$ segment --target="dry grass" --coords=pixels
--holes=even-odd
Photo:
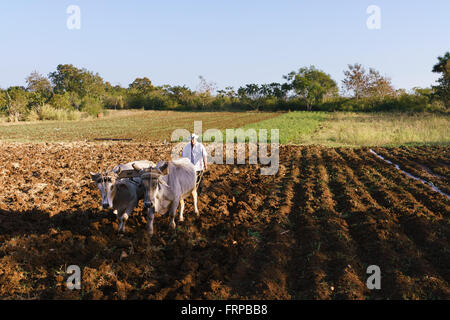
[[[333,113],[330,117],[323,122],[320,129],[310,137],[308,143],[320,144],[330,146],[348,146],[352,147],[365,146],[389,146],[408,145],[431,144],[450,144],[450,116],[446,115],[428,114],[419,113],[415,114],[395,113],[376,113],[372,114],[352,113]]]

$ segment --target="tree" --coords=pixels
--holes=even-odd
[[[125,104],[125,102],[123,96],[118,94],[111,94],[105,98],[105,105],[107,108],[122,109],[124,108]]]
[[[205,93],[209,95],[212,95],[213,93],[217,88],[217,86],[215,82],[208,82],[204,77],[200,75],[199,77],[200,81],[198,88],[199,93]]]
[[[267,98],[273,97],[281,99],[285,94],[285,93],[281,84],[277,83],[272,83],[268,84],[262,84],[260,87],[260,92],[262,97]]]
[[[444,56],[438,58],[438,63],[434,66],[432,71],[435,73],[440,73],[443,75],[437,81],[438,85],[433,87],[436,97],[442,100],[446,108],[450,108],[450,52],[446,52]]]
[[[0,112],[2,112],[6,111],[7,105],[6,91],[0,89]]]
[[[50,92],[52,89],[51,84],[47,77],[44,76],[40,74],[36,71],[34,71],[26,78],[27,88],[28,91],[33,92]]]
[[[311,110],[312,105],[322,102],[325,95],[333,94],[337,94],[337,84],[331,77],[331,76],[313,66],[300,68],[297,73],[294,71],[283,77],[288,80],[289,87],[299,96],[305,99],[307,106],[307,111]]]
[[[230,106],[234,104],[239,102],[239,99],[237,94],[233,87],[229,86],[228,86],[224,88],[226,89],[217,90],[217,93],[216,98],[214,102],[215,105],[228,106],[226,105]]]
[[[167,89],[168,95],[178,103],[181,105],[186,106],[192,106],[193,104],[194,98],[194,94],[191,89],[184,85],[182,86],[172,86],[168,88]]]
[[[105,87],[103,80],[99,75],[85,69],[79,69],[70,64],[62,65],[61,64],[57,66],[57,71],[50,73],[49,78],[54,86],[53,91],[58,94],[63,94],[66,92],[74,92],[78,94],[81,99],[87,96],[98,98],[100,98],[104,95]]]
[[[21,87],[10,87],[6,92],[7,107],[6,110],[7,114],[9,117],[9,121],[14,122],[18,121],[23,118],[28,111],[27,107],[28,101],[26,93],[25,88]]]
[[[431,101],[433,96],[433,92],[434,92],[432,88],[427,88],[413,87],[412,90],[413,94],[417,96],[421,96],[425,97],[430,101]]]
[[[207,82],[205,78],[204,77],[200,75],[199,77],[200,81],[200,83],[198,87],[198,93],[202,105],[202,109],[204,109],[207,104],[211,103],[213,99],[212,95],[213,93],[217,88],[217,87],[216,83],[212,82]]]
[[[392,86],[390,78],[381,75],[379,72],[372,68],[371,67],[367,76],[368,80],[367,88],[365,92],[367,96],[383,98],[394,95],[395,94],[395,90]]]
[[[250,106],[255,110],[259,110],[260,101],[261,99],[264,95],[264,89],[263,85],[260,89],[259,85],[255,84],[248,84],[244,87],[239,88],[237,93],[241,100],[246,101],[247,101]]]
[[[391,83],[391,79],[385,76],[382,76],[377,70],[370,68],[368,73],[361,64],[356,63],[353,65],[349,65],[349,70],[344,71],[345,78],[342,82],[345,90],[353,93],[354,97],[358,100],[363,97],[371,97],[386,98],[384,97],[395,95],[395,90]]]
[[[71,104],[68,92],[64,94],[53,94],[50,100],[49,99],[49,104],[56,109],[61,109],[70,110],[71,108]]]
[[[35,105],[39,105],[41,106],[45,104],[50,98],[52,93],[52,89],[50,81],[44,76],[40,74],[36,71],[34,71],[26,78],[27,88],[28,91],[31,92],[30,99],[31,104]]]
[[[228,87],[225,87],[224,94],[229,98],[231,99],[229,100],[233,100],[237,98],[237,94],[234,89],[234,87],[230,86],[226,86]]]
[[[143,78],[137,78],[129,85],[129,89],[134,90],[141,94],[145,94],[150,92],[155,89],[154,88],[149,78],[145,77]]]
[[[49,77],[54,87],[54,92],[58,94],[62,94],[66,92],[76,92],[80,91],[81,79],[80,70],[72,65],[61,65],[61,64],[57,66],[57,71],[49,73]]]
[[[286,86],[286,84],[275,83],[271,83],[268,85],[269,89],[269,95],[278,99],[285,99],[289,90],[289,86]]]
[[[256,100],[262,97],[263,96],[263,92],[257,84],[248,84],[244,87],[240,87],[238,90],[238,94],[241,96],[244,96],[250,98],[248,99]]]
[[[369,83],[369,79],[364,68],[361,64],[356,63],[353,65],[348,65],[349,69],[344,71],[345,78],[342,80],[344,89],[347,91],[353,92],[354,96],[357,100],[362,97],[367,90]]]
[[[102,102],[98,99],[91,97],[87,96],[82,99],[82,100],[80,108],[81,111],[86,112],[92,116],[98,116],[101,112],[103,110],[103,106]]]

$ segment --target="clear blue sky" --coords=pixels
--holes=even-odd
[[[340,82],[347,64],[359,62],[368,67],[372,67],[391,77],[395,87],[409,89],[415,86],[430,86],[438,77],[430,71],[439,56],[450,50],[450,0],[444,0],[346,0],[338,1],[278,0],[192,0],[124,1],[102,0],[16,0],[0,2],[0,88],[25,84],[25,77],[34,69],[46,75],[62,63],[68,63],[97,72],[107,81],[126,86],[137,77],[148,76],[154,84],[188,85],[195,90],[199,82],[198,76],[203,75],[207,80],[216,82],[220,89],[230,85],[236,87],[248,83],[283,82],[282,75],[304,66],[314,65],[331,74],[334,79]],[[366,27],[367,7],[373,4],[381,8],[381,30],[370,30]],[[81,10],[81,30],[69,30],[66,26],[68,5],[78,5]]]

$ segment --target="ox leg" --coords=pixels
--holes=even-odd
[[[134,209],[137,205],[137,201],[135,199],[133,202],[129,203],[127,207],[126,207],[122,216],[121,217],[121,223],[122,227],[121,230],[124,234],[125,233],[125,229],[126,223],[130,215],[132,214]],[[120,228],[119,229],[120,231]]]
[[[170,228],[175,229],[176,226],[175,221],[176,213],[178,208],[179,202],[180,204],[180,199],[176,199],[172,202],[170,210],[171,223],[170,221]]]
[[[123,227],[123,216],[122,212],[119,212],[117,216],[118,218],[119,224],[118,229],[118,233],[120,233]]]
[[[154,211],[149,208],[148,207],[147,216],[147,230],[149,234],[149,235],[153,235],[154,230],[153,227],[154,215]]]
[[[198,194],[196,189],[195,188],[192,192],[193,199],[195,212],[198,218],[200,216],[197,204]]]
[[[119,224],[118,232],[120,233],[121,232],[125,233],[126,220],[127,221],[129,217],[129,216],[126,212],[121,215],[120,214],[119,219],[118,217],[120,223]]]
[[[124,213],[122,217],[123,221],[123,223],[122,232],[125,233],[125,229],[126,223],[129,217],[130,216],[126,213]]]
[[[185,204],[184,199],[181,199],[180,202],[180,208],[179,221],[182,222],[184,221],[184,217],[183,215]]]

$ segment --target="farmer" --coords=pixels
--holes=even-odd
[[[194,166],[196,171],[196,180],[197,192],[199,196],[203,187],[203,180],[202,178],[204,170],[207,170],[207,153],[205,148],[203,144],[198,141],[198,135],[193,133],[189,136],[190,142],[184,148],[182,152],[182,157],[188,158]]]

